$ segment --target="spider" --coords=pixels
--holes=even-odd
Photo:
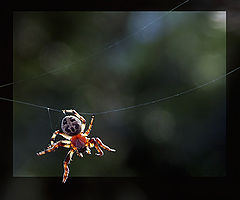
[[[103,156],[104,154],[100,147],[111,152],[115,152],[116,150],[109,147],[102,143],[102,141],[98,138],[91,138],[91,139],[87,137],[90,133],[93,123],[95,117],[93,114],[91,117],[91,121],[87,130],[84,132],[86,124],[86,120],[79,114],[74,110],[61,110],[66,116],[62,120],[61,125],[62,133],[58,130],[54,132],[50,140],[50,144],[47,149],[37,153],[38,156],[44,155],[48,152],[52,152],[59,147],[71,148],[70,149],[63,163],[64,170],[62,183],[65,183],[68,177],[69,171],[68,165],[69,165],[73,155],[76,151],[77,156],[83,157],[83,153],[91,154],[90,148],[95,147],[98,153],[95,154],[98,156]],[[62,140],[55,142],[56,135],[60,135],[67,140]],[[71,115],[66,115],[68,113]]]

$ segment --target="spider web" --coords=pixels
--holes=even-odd
[[[122,38],[117,40],[116,42],[112,42],[111,44],[105,45],[105,47],[104,48],[77,61],[63,66],[55,69],[50,70],[44,73],[39,74],[30,78],[31,79],[25,80],[20,80],[13,82],[0,85],[0,89],[1,88],[22,83],[26,81],[38,79],[42,78],[49,75],[50,74],[57,73],[60,71],[64,71],[75,65],[83,62],[93,58],[97,56],[102,54],[104,52],[110,50],[115,47],[119,45],[123,42],[136,35],[142,32],[151,27],[151,25],[157,22],[163,18],[164,17],[168,15],[175,10],[185,4],[191,0],[186,0],[170,10],[164,14],[156,18],[149,23],[145,25],[136,31]]]
[[[59,105],[57,102],[56,105],[52,103],[55,106],[50,106],[42,105],[40,100],[39,104],[27,103],[29,102],[24,100],[22,101],[16,100],[0,97],[1,100],[9,101],[41,109],[46,110],[49,118],[50,123],[50,127],[53,131],[55,125],[59,124],[51,121],[56,118],[51,114],[55,113],[61,113],[61,109],[66,109],[73,108],[77,110],[81,114],[86,115],[90,115],[94,113],[96,115],[103,115],[122,111],[126,111],[132,109],[143,107],[145,107],[148,105],[156,104],[160,102],[165,102],[171,99],[177,98],[184,95],[189,94],[201,88],[206,88],[210,85],[217,82],[218,80],[222,80],[226,77],[238,70],[239,70],[240,66],[224,74],[222,73],[219,77],[214,73],[210,73],[209,77],[205,75],[201,77],[201,73],[198,74],[199,78],[196,81],[190,82],[193,83],[193,87],[189,87],[189,83],[186,78],[185,82],[181,80],[179,82],[174,80],[174,83],[182,83],[180,87],[173,85],[162,76],[163,80],[162,84],[166,83],[169,87],[169,92],[163,91],[162,93],[158,93],[153,88],[153,93],[146,93],[145,91],[146,96],[151,96],[150,100],[148,99],[144,100],[143,96],[139,95],[136,97],[140,100],[136,102],[134,101],[128,100],[123,107],[121,103],[116,102],[116,106],[115,107],[110,104],[109,108],[114,107],[114,109],[105,110],[103,111],[83,112],[83,107],[80,109],[72,105],[79,105],[75,103],[77,102],[72,102],[72,104],[69,108],[69,105]],[[147,31],[149,28],[149,31],[154,29],[153,25],[160,21],[163,17],[170,13],[169,11],[166,15],[162,15],[156,18],[145,25],[136,31],[133,31],[132,34],[126,36],[121,39],[117,42],[114,42],[109,45],[107,45],[99,51],[97,51],[89,56],[84,57],[83,60],[75,62],[58,69],[54,69],[42,74],[32,77],[32,80],[38,79],[49,76],[52,77],[52,74],[59,73],[60,77],[62,72],[67,78],[73,76],[73,80],[72,83],[75,83],[76,89],[80,85],[76,85],[76,83],[79,83],[79,80],[75,79],[74,78],[76,74],[73,73],[78,70],[72,69],[70,72],[70,67],[74,66],[78,63],[85,63],[87,61],[91,64],[91,60],[95,61],[98,60],[100,65],[102,63],[97,59],[99,55],[103,55],[103,58],[105,53],[111,54],[114,52],[107,51],[115,49],[116,51],[121,48],[125,48],[125,41],[138,42],[135,40],[147,38],[148,41],[146,42],[148,45],[149,39],[145,36],[152,32],[141,33],[144,31]],[[26,79],[3,85],[5,87],[11,85],[20,85],[20,83],[26,83],[31,80]],[[65,98],[66,95],[69,99],[75,99],[73,98],[79,99],[79,96],[75,95],[70,93],[71,94],[64,94],[59,98],[61,103],[61,98]],[[177,73],[174,70],[180,70],[170,63],[169,66],[173,67],[173,71],[170,72],[173,74]],[[165,113],[165,117],[161,116],[155,117],[163,120],[168,118],[168,114]],[[149,119],[150,123],[154,122],[156,119],[150,116],[153,115],[150,113]],[[150,134],[152,138],[158,138],[157,133],[155,136],[152,129]],[[107,136],[107,133],[103,133],[106,131],[101,128],[101,136]],[[42,144],[45,144],[43,140],[39,142],[39,148],[42,148]],[[171,38],[175,42],[182,38]],[[117,131],[110,132],[112,134],[117,136]],[[198,68],[204,67],[204,63],[199,63],[200,67]],[[160,136],[167,140],[170,136]],[[43,118],[46,122],[46,120],[42,114],[39,118]],[[91,104],[85,107],[87,108],[91,108]],[[103,122],[106,122],[105,118],[101,118]],[[99,110],[105,107],[100,105]],[[171,130],[166,131],[171,135]],[[111,79],[111,77],[109,75],[105,77]],[[142,46],[147,48],[147,44],[145,47],[143,42]],[[159,107],[155,107],[152,109],[159,109]],[[110,142],[106,142],[111,144],[111,139],[109,136]],[[192,71],[189,67],[187,71]],[[131,118],[127,115],[123,115],[128,117],[127,119]],[[50,93],[50,94],[46,96],[55,95]],[[213,66],[217,68],[219,66],[215,65]],[[210,87],[209,90],[204,91],[212,91]],[[194,97],[190,97],[189,99],[194,99]],[[146,110],[146,113],[149,113],[149,110]],[[52,93],[54,93],[54,86],[53,88]],[[177,78],[176,74],[173,78]],[[84,105],[84,101],[80,104]],[[104,105],[108,105],[107,101]],[[202,80],[207,80],[206,83]],[[50,81],[45,81],[50,84]],[[176,88],[172,91],[171,88]],[[63,82],[67,80],[64,78]],[[96,121],[97,124],[101,122]],[[116,98],[112,101],[115,102]],[[184,101],[179,99],[180,102]],[[163,52],[159,52],[160,55]],[[184,75],[188,75],[185,72]],[[165,94],[171,94],[169,95],[163,95]],[[154,96],[157,98],[153,98],[152,96]],[[97,100],[99,99],[93,98],[91,98]],[[98,106],[92,108],[98,108]],[[71,170],[71,174],[72,172],[75,170]],[[112,119],[114,120],[115,115]],[[217,72],[222,72],[221,70]],[[155,95],[150,95],[154,93]],[[120,123],[123,121],[121,119]],[[159,123],[158,121],[155,125]],[[144,68],[143,73],[145,69],[147,68]],[[108,125],[104,125],[104,127]],[[70,177],[72,176],[70,173]],[[183,2],[186,3],[187,1]],[[131,106],[124,106],[129,105]],[[95,125],[98,127],[100,126]],[[58,84],[61,85],[61,83]],[[153,73],[154,75],[154,70]],[[95,76],[96,78],[96,73]],[[87,94],[87,89],[86,92]],[[163,131],[158,131],[161,132]]]

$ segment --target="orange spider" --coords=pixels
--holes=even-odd
[[[102,143],[102,141],[98,138],[87,138],[87,137],[90,133],[91,129],[93,125],[94,118],[93,114],[91,120],[88,130],[84,133],[85,128],[86,124],[86,120],[79,114],[74,110],[61,110],[64,114],[68,113],[72,114],[66,116],[62,119],[61,126],[63,133],[62,133],[58,130],[54,132],[51,138],[49,147],[45,150],[37,153],[38,156],[40,156],[53,151],[59,147],[71,148],[66,157],[63,163],[64,169],[63,179],[62,182],[65,183],[68,177],[69,171],[68,165],[72,159],[73,154],[76,152],[79,157],[83,157],[83,153],[86,152],[87,154],[91,154],[91,152],[89,148],[95,147],[98,153],[95,154],[98,156],[103,156],[104,154],[100,147],[101,147],[106,150],[114,152],[115,150],[110,148]],[[63,137],[68,140],[63,140],[57,141],[55,144],[55,139],[57,135],[59,135],[63,136]]]

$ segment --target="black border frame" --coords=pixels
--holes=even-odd
[[[82,198],[96,196],[100,198],[107,197],[113,199],[117,198],[116,192],[120,190],[124,187],[135,185],[142,190],[146,198],[162,198],[166,199],[171,198],[181,198],[181,195],[189,195],[195,199],[200,198],[204,195],[217,197],[221,199],[225,197],[229,199],[235,193],[225,193],[229,189],[234,190],[237,186],[238,179],[240,175],[240,165],[237,161],[239,155],[238,153],[240,112],[240,108],[239,104],[240,100],[240,70],[227,77],[227,148],[227,176],[222,178],[170,178],[150,177],[124,178],[117,177],[113,178],[78,178],[74,177],[64,185],[59,178],[18,178],[12,177],[12,122],[13,112],[12,103],[1,101],[1,108],[3,119],[1,120],[2,124],[1,136],[2,140],[3,148],[1,163],[3,175],[2,180],[4,184],[0,191],[3,193],[3,199],[8,198],[9,193],[15,194],[21,198],[28,196],[28,185],[39,182],[39,189],[45,198],[51,199],[60,197],[67,198],[72,196]],[[0,85],[8,82],[12,82],[13,67],[12,54],[12,35],[13,19],[12,15],[13,11],[42,10],[57,11],[62,10],[97,11],[102,10],[107,11],[152,10],[161,10],[168,11],[181,2],[176,0],[170,1],[158,1],[154,0],[146,1],[141,0],[137,2],[131,1],[112,2],[100,1],[84,5],[79,2],[78,6],[68,2],[64,4],[52,1],[51,4],[47,4],[36,2],[28,3],[18,2],[18,4],[1,8],[1,61],[1,76]],[[195,0],[191,0],[176,10],[183,11],[227,11],[227,72],[235,68],[240,66],[237,49],[240,45],[240,23],[236,23],[236,19],[240,20],[240,3],[232,0],[229,1],[225,0],[205,0],[199,1]],[[13,95],[11,86],[4,88],[0,88],[1,92],[1,96],[12,99]],[[16,187],[11,187],[13,181],[15,185],[24,184],[26,189],[19,191]],[[233,16],[237,17],[234,20]],[[29,197],[34,198],[30,195]]]

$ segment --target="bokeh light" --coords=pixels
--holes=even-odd
[[[114,109],[133,105],[172,95],[194,87],[223,75],[226,68],[226,12],[176,12],[166,15],[166,12],[14,12],[13,42],[14,74],[14,81],[25,80],[14,85],[14,99],[59,109],[75,109],[80,112],[96,112]],[[225,176],[226,102],[225,80],[222,79],[206,87],[180,97],[149,106],[97,116],[90,137],[100,137],[104,143],[118,151],[114,153],[108,152],[101,158],[94,156],[95,151],[81,159],[75,155],[70,166],[70,177],[128,177],[157,175],[162,176]],[[37,108],[14,103],[13,160],[13,177],[61,177],[63,172],[62,163],[67,153],[67,149],[60,149],[41,157],[37,157],[36,153],[47,147],[52,133],[47,111]],[[61,113],[51,112],[54,129],[60,129]],[[89,124],[91,116],[84,116]]]

